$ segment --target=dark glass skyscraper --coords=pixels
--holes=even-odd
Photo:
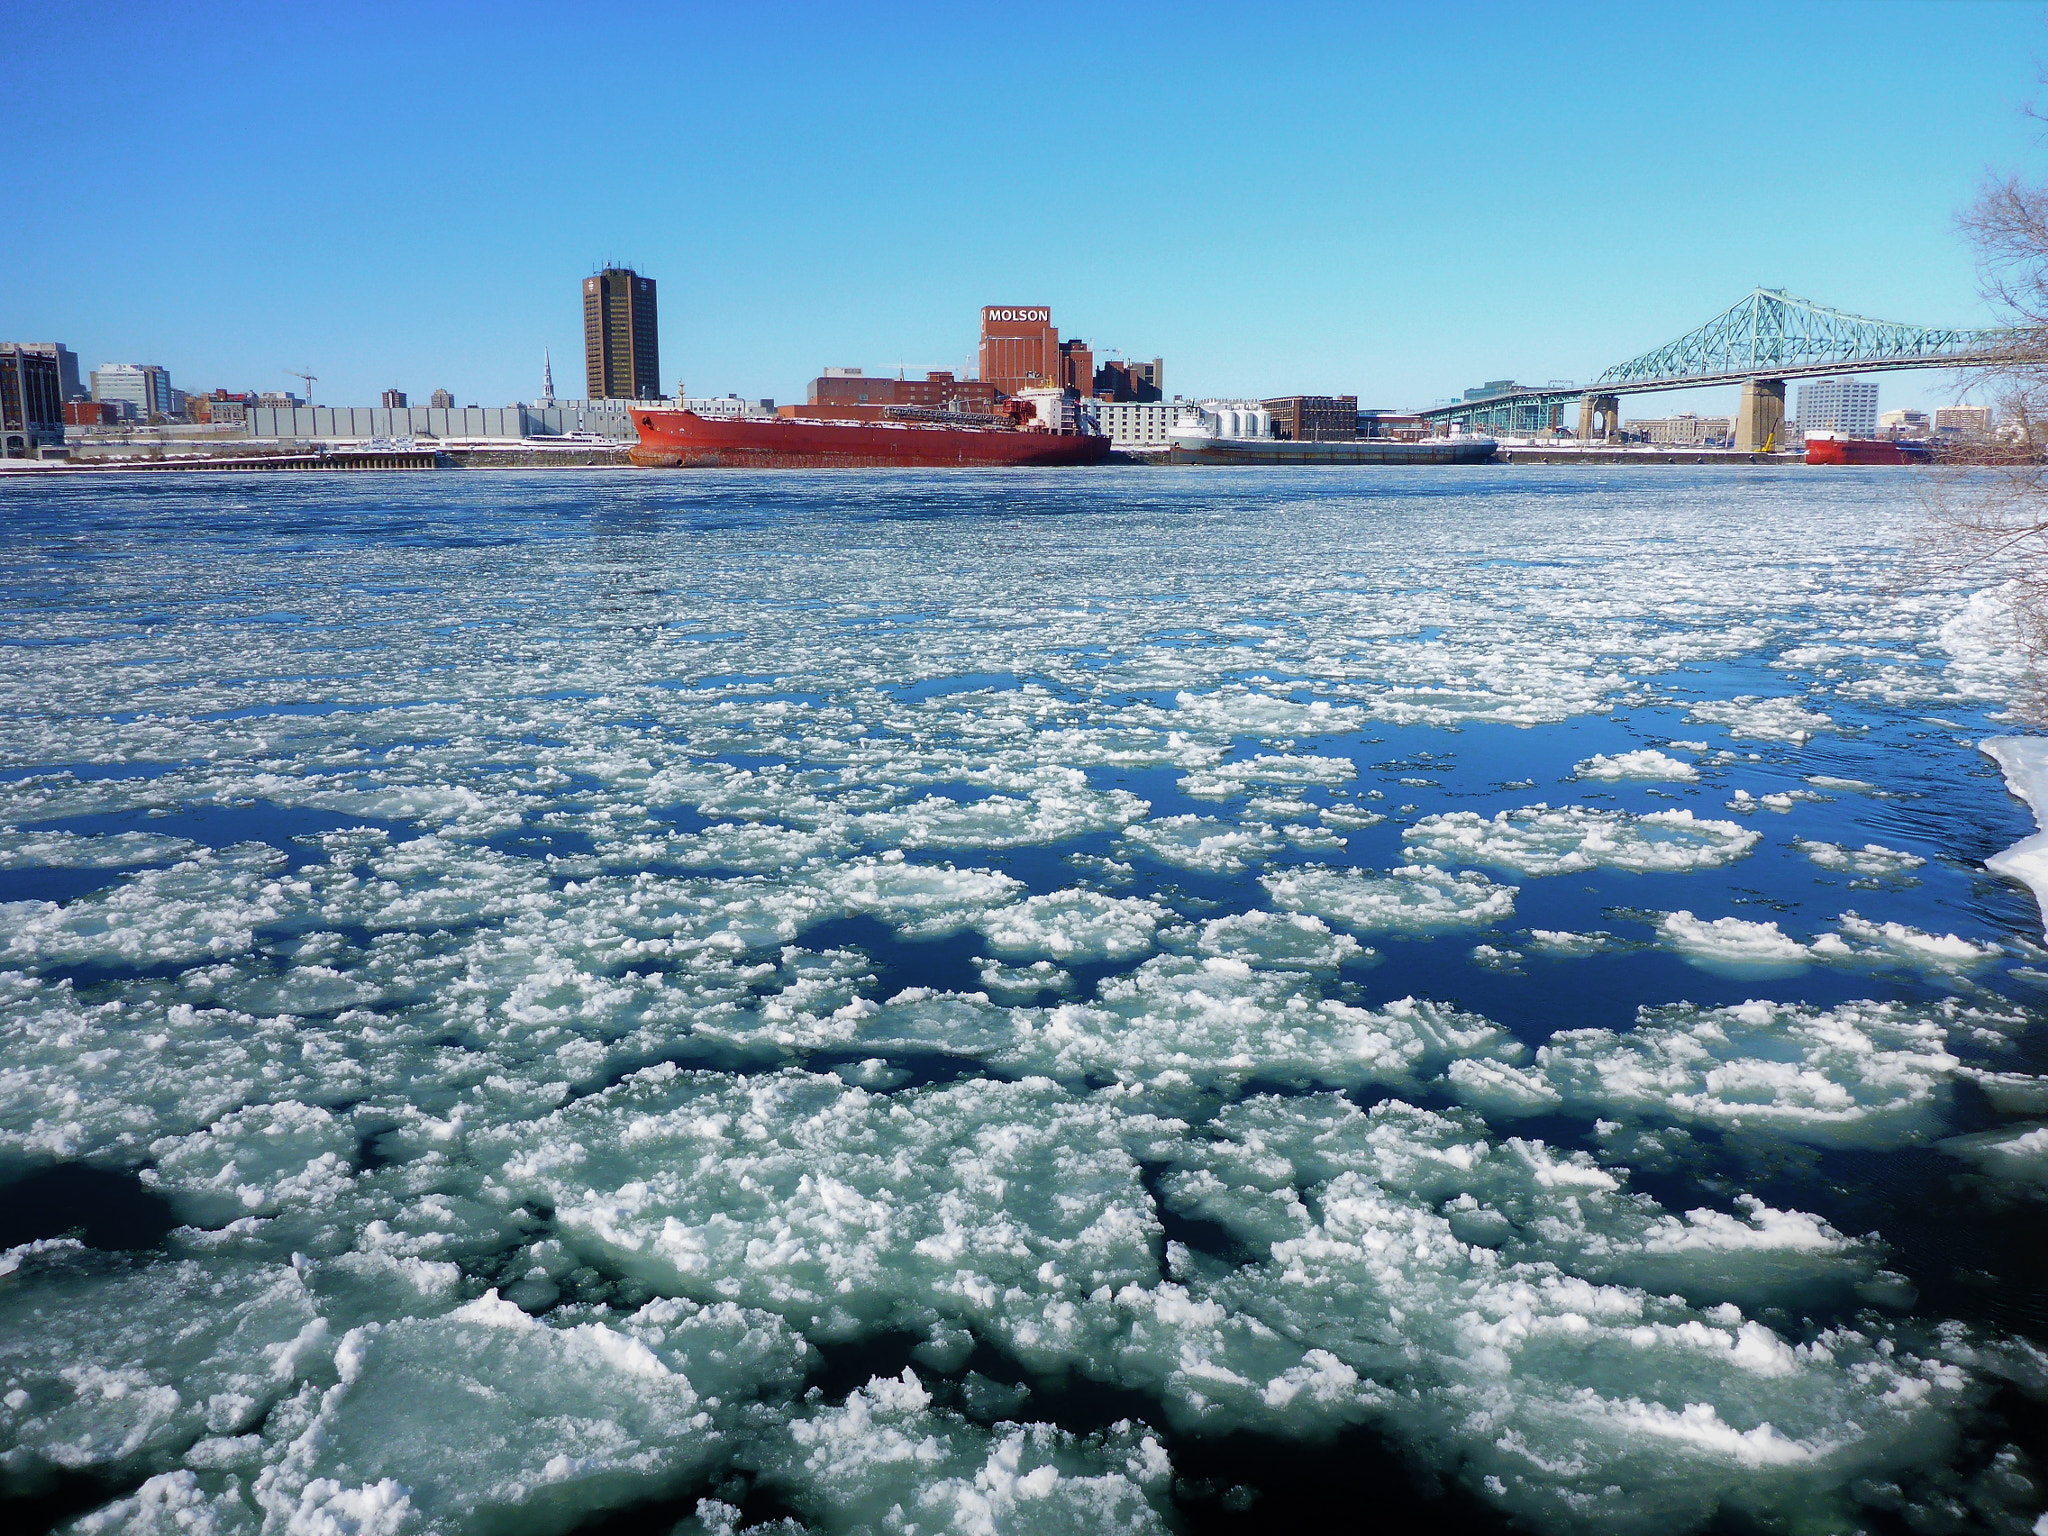
[[[586,344],[587,396],[592,399],[652,399],[660,395],[655,281],[627,269],[607,268],[583,281]]]

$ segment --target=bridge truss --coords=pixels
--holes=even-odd
[[[1460,421],[1491,430],[1512,432],[1539,420],[1548,421],[1568,403],[1589,396],[1606,396],[1772,380],[1914,368],[1983,366],[2043,352],[2043,339],[2018,331],[1920,327],[1872,319],[1821,306],[1777,290],[1759,288],[1687,335],[1604,371],[1589,386],[1521,389],[1432,408],[1419,414],[1438,422]]]

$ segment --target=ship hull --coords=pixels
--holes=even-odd
[[[938,467],[1039,467],[1096,464],[1107,461],[1110,441],[1101,436],[918,424],[820,421],[781,417],[704,418],[685,411],[635,410],[632,417],[640,440],[627,454],[631,463],[645,467],[804,469]]]
[[[1406,441],[1387,439],[1364,439],[1334,442],[1302,442],[1271,439],[1177,440],[1168,455],[1170,463],[1217,465],[1432,465],[1485,463],[1493,459],[1497,445],[1489,438]]]
[[[1931,462],[1931,452],[1924,444],[1878,439],[1862,439],[1843,437],[1809,437],[1806,441],[1805,461],[1810,465],[1904,465],[1925,464]]]

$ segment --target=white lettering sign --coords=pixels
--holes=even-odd
[[[985,311],[985,321],[997,323],[1028,323],[1049,324],[1050,314],[1049,309],[1024,309],[990,308]]]

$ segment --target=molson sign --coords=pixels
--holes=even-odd
[[[984,324],[1017,324],[1048,325],[1050,321],[1050,307],[1008,307],[986,306],[984,310]]]

